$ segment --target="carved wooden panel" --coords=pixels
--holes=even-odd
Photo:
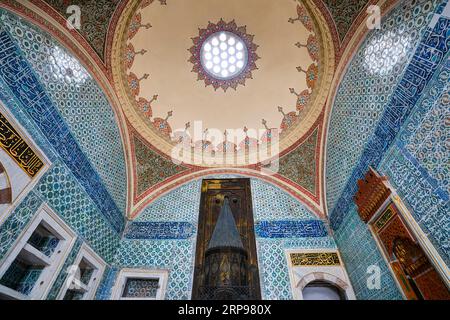
[[[387,184],[387,177],[381,177],[374,169],[370,168],[364,179],[358,180],[358,190],[354,197],[355,202],[358,208],[358,212],[362,220],[366,223],[371,219],[376,212],[386,200],[389,196],[392,193]]]
[[[372,230],[379,242],[391,268],[406,298],[410,300],[423,299],[450,299],[450,292],[445,283],[405,222],[401,213],[394,202],[391,201],[383,211],[379,214],[380,209],[392,193],[386,178],[381,176],[374,170],[370,168],[364,179],[358,180],[358,190],[354,197],[360,217],[365,223],[369,223]],[[377,214],[377,218],[371,221],[375,214]]]
[[[413,300],[418,299],[436,300],[441,299],[445,300],[450,299],[450,292],[423,250],[418,243],[413,235],[408,228],[395,204],[391,203],[372,224],[373,230],[378,238],[384,252],[387,257],[389,262],[406,297]]]

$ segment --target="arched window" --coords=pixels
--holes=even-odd
[[[319,280],[315,280],[306,285],[303,291],[303,299],[306,300],[347,300],[345,293],[342,289],[335,285],[331,283],[324,281]]]

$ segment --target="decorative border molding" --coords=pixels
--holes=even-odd
[[[126,268],[119,271],[115,284],[112,290],[111,299],[114,300],[164,300],[167,292],[167,287],[169,275],[169,270],[151,269],[138,269]],[[160,282],[159,289],[156,298],[152,299],[132,299],[122,298],[123,288],[128,278],[146,279],[147,278],[158,278]]]

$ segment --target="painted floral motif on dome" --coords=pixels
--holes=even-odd
[[[141,97],[137,102],[140,111],[141,110],[142,111],[146,118],[151,118],[153,115],[152,107],[152,103],[157,100],[158,96],[156,95],[154,95],[152,99],[150,101],[146,99]]]
[[[209,154],[214,150],[214,146],[212,145],[211,141],[205,140],[199,140],[201,141],[197,141],[194,143],[194,147],[198,150],[202,150],[205,154]]]
[[[241,152],[243,152],[247,149],[253,149],[257,147],[259,143],[258,139],[251,137],[248,136],[248,128],[246,127],[244,127],[244,131],[246,135],[246,136],[243,141],[242,140],[239,144],[239,148]]]
[[[217,145],[216,149],[218,153],[235,153],[237,149],[237,146],[233,143],[224,139],[226,140],[218,145]]]
[[[168,119],[173,115],[173,111],[169,111],[166,117],[167,118],[155,118],[153,121],[153,126],[160,132],[164,134],[169,137],[172,133],[172,129],[169,123],[168,124]]]
[[[231,87],[236,90],[239,85],[245,86],[247,79],[252,79],[254,71],[258,69],[257,62],[260,58],[257,53],[259,46],[254,43],[255,36],[248,34],[247,26],[239,26],[235,20],[228,22],[221,19],[217,23],[209,22],[205,28],[198,28],[198,35],[192,39],[194,45],[188,50],[190,57],[187,61],[192,64],[192,72],[197,74],[196,80],[205,83],[205,87],[212,86],[215,91],[220,88],[225,92]],[[195,141],[189,131],[182,137],[178,136],[181,131],[175,129],[175,122],[180,126],[177,110],[178,104],[170,104],[167,94],[158,89],[149,93],[142,89],[142,81],[148,78],[148,74],[141,75],[144,71],[136,67],[143,64],[142,58],[136,55],[145,55],[154,51],[149,47],[144,46],[138,37],[134,38],[139,31],[152,36],[160,26],[159,19],[148,20],[150,11],[142,11],[151,5],[167,4],[159,0],[142,1],[136,12],[132,16],[131,23],[127,26],[128,34],[123,47],[124,66],[123,70],[128,74],[128,95],[134,107],[148,122],[149,127],[170,143],[175,144],[181,141],[186,144],[187,148],[193,150],[200,145],[202,150],[206,151],[204,141]],[[301,122],[308,111],[308,106],[313,103],[313,91],[319,84],[319,63],[321,63],[321,37],[315,34],[316,30],[313,19],[308,8],[301,4],[291,7],[295,17],[282,22],[291,28],[290,24],[299,23],[292,27],[305,36],[301,42],[289,42],[302,50],[301,55],[305,57],[304,64],[298,67],[294,66],[290,67],[298,71],[301,82],[304,75],[307,88],[303,87],[286,89],[293,95],[292,103],[283,105],[282,117],[275,119],[269,117],[271,124],[261,136],[248,136],[243,139],[224,144],[223,140],[207,144],[207,150],[211,150],[211,155],[235,149],[238,154],[246,153],[250,150],[263,147],[272,141],[273,128],[277,130],[278,139],[283,139],[284,133]],[[213,76],[211,69],[215,65],[210,62],[210,69],[206,71],[206,53],[213,53],[212,39],[217,38],[220,44],[215,46],[220,49],[222,41],[220,37],[224,32],[230,37],[235,37],[231,40],[241,41],[248,56],[244,60],[248,58],[242,71],[235,76],[231,72],[228,77]],[[160,107],[166,112],[168,103],[175,116],[171,119],[172,113],[166,118],[160,115],[154,105],[156,100],[149,94],[157,94],[161,96],[160,102],[167,104]],[[227,60],[229,68],[231,55],[228,50],[232,47],[226,38],[225,44],[229,47],[219,52],[219,58],[224,51],[228,56],[220,61]],[[270,107],[277,111],[277,103]],[[155,9],[167,14],[166,9]],[[153,74],[148,70],[151,75],[152,81],[156,81]],[[205,51],[207,43],[212,46]],[[253,122],[244,124],[253,127]],[[191,36],[190,31],[187,38]]]
[[[144,74],[141,78],[138,78],[135,74],[131,72],[128,76],[128,83],[131,94],[135,97],[139,95],[140,91],[140,82],[143,80],[148,78],[149,76],[148,74]]]
[[[298,119],[298,117],[297,113],[293,111],[294,112],[285,113],[282,107],[278,107],[279,112],[282,113],[283,117],[280,127],[283,130],[285,130],[292,126]]]
[[[125,51],[124,58],[124,62],[127,69],[130,69],[132,66],[134,62],[136,55],[141,54],[139,55],[144,55],[147,51],[144,49],[143,49],[139,51],[135,51],[135,50],[134,46],[130,43],[129,42]]]
[[[300,112],[304,110],[310,99],[311,94],[310,93],[308,90],[305,90],[300,93],[297,93],[294,88],[290,88],[290,92],[295,95],[297,96],[296,109]]]
[[[298,42],[295,45],[300,48],[305,47],[307,50],[312,60],[317,62],[319,59],[319,55],[320,51],[319,44],[317,38],[314,34],[310,34],[308,37],[307,43],[305,44]]]
[[[306,81],[307,85],[310,89],[314,89],[317,81],[318,79],[318,71],[319,73],[318,67],[316,64],[312,64],[307,68],[309,69],[305,70],[301,67],[297,67],[297,70],[306,74]]]
[[[307,30],[311,32],[314,30],[314,27],[312,19],[304,6],[300,5],[297,5],[297,17],[295,18],[289,18],[288,22],[293,23],[297,22],[295,21],[300,21]]]

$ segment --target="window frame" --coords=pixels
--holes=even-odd
[[[48,265],[44,267],[32,290],[29,295],[25,295],[6,286],[0,285],[0,293],[8,298],[20,300],[44,300],[47,296],[53,284],[61,270],[68,256],[72,249],[77,237],[75,232],[55,213],[51,209],[46,203],[41,205],[32,219],[22,231],[20,235],[0,263],[0,279],[5,274],[12,264],[23,250],[36,256],[45,259]],[[35,231],[41,224],[60,240],[54,252],[50,257],[46,256],[41,252],[30,245],[28,242],[30,238]]]
[[[127,268],[120,271],[115,285],[113,289],[112,299],[115,300],[164,300],[167,291],[167,287],[169,271],[161,269],[131,269]],[[155,278],[159,279],[159,287],[155,298],[132,298],[122,297],[126,284],[128,279],[155,279]]]

